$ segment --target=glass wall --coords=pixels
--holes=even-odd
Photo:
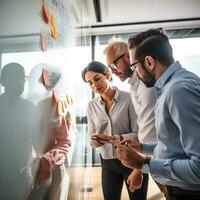
[[[67,199],[69,186],[72,178],[70,169],[77,165],[80,167],[75,171],[78,176],[81,167],[90,163],[91,153],[91,149],[88,144],[86,121],[82,123],[85,119],[87,102],[93,97],[89,89],[83,82],[81,78],[81,71],[91,60],[91,49],[90,36],[85,36],[83,30],[79,35],[75,35],[74,28],[71,23],[74,19],[69,14],[70,12],[69,7],[65,7],[61,0],[56,1],[48,0],[31,2],[20,0],[19,5],[21,16],[30,10],[34,17],[30,19],[27,17],[26,24],[23,24],[23,30],[28,32],[33,21],[38,26],[36,32],[27,33],[23,32],[19,34],[9,32],[5,35],[0,37],[0,68],[1,72],[0,85],[0,128],[1,140],[0,144],[1,150],[0,156],[2,163],[0,170],[0,182],[3,183],[0,193],[0,199],[12,199],[21,200],[25,199],[30,195],[31,199],[39,199],[43,196],[50,196],[55,199]],[[4,1],[5,7],[15,8],[15,4],[10,1]],[[39,15],[41,2],[46,4],[41,10],[45,16],[41,15],[41,20]],[[79,189],[81,184],[84,180],[80,178],[75,186]],[[16,10],[16,13],[12,13],[13,17],[18,21],[18,14]],[[46,23],[49,18],[48,13],[52,12],[51,20]],[[8,23],[6,17],[4,23]],[[42,34],[38,31],[42,28]],[[48,25],[54,21],[50,26]],[[46,35],[44,39],[44,32]]]

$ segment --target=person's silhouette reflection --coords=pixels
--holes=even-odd
[[[2,68],[0,82],[4,89],[4,93],[0,95],[0,163],[0,184],[1,182],[0,191],[0,199],[9,200],[25,200],[30,190],[32,181],[31,170],[32,155],[31,132],[30,134],[31,128],[32,118],[34,110],[34,105],[28,101],[19,96],[23,93],[25,81],[25,76],[23,67],[17,63],[9,63]]]
[[[65,159],[69,149],[71,145],[68,132],[68,128],[64,116],[58,116],[57,111],[57,105],[52,98],[52,92],[55,87],[59,87],[58,84],[60,84],[60,74],[58,70],[54,66],[50,66],[47,64],[37,64],[32,70],[29,75],[29,88],[30,98],[36,105],[36,111],[35,126],[36,128],[33,135],[33,144],[40,161],[38,172],[36,176],[35,187],[30,194],[28,200],[62,200],[66,194],[67,190],[67,174],[65,168]],[[43,66],[47,66],[48,73],[51,74],[47,77],[50,79],[50,85],[47,87],[43,85],[41,81],[41,77]]]

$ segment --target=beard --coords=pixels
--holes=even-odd
[[[156,81],[155,77],[152,73],[148,71],[144,65],[142,63],[142,68],[144,69],[144,73],[143,77],[140,77],[139,75],[139,79],[144,83],[147,88],[153,87]]]
[[[119,77],[121,81],[125,81],[126,79],[131,77],[133,75],[133,71],[130,67],[130,63],[126,62],[126,60],[124,61],[126,64],[126,70],[124,70],[121,76],[119,74]]]
[[[120,80],[123,81],[124,81],[128,78],[130,78],[132,74],[132,70],[129,70],[128,68],[128,70],[124,72],[122,76],[119,76]]]

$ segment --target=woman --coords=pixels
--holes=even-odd
[[[107,200],[120,200],[123,183],[125,180],[128,191],[130,199],[141,200],[142,190],[140,189],[133,192],[130,191],[126,182],[128,178],[132,171],[132,169],[130,169],[121,164],[119,160],[115,158],[115,154],[114,145],[118,142],[123,139],[137,139],[137,134],[138,128],[136,122],[136,116],[131,100],[129,93],[122,91],[121,92],[118,88],[110,86],[109,82],[111,75],[106,66],[99,62],[91,62],[82,72],[82,77],[85,82],[89,84],[93,92],[97,93],[99,96],[90,101],[88,105],[88,111],[87,115],[88,119],[88,129],[90,137],[90,142],[92,147],[98,149],[100,153],[101,162],[102,166],[102,184],[104,199]],[[141,181],[141,174],[139,171],[138,176]],[[134,177],[137,179],[137,176]]]

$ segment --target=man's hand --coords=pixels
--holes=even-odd
[[[143,174],[141,170],[140,170],[134,169],[136,170],[133,170],[131,174],[129,176],[127,180],[127,182],[129,186],[129,190],[132,192],[134,192],[136,190],[141,188],[143,180]]]
[[[40,185],[41,184],[50,178],[51,173],[51,169],[48,163],[45,159],[46,158],[41,158],[40,161],[39,170],[37,175],[36,184],[36,185]]]
[[[132,148],[136,151],[141,153],[143,151],[142,144],[135,140],[133,140],[127,139],[126,141],[126,139],[124,140],[120,143],[125,144],[128,146]]]
[[[121,159],[122,164],[130,168],[141,169],[145,161],[145,157],[138,153],[134,150],[133,149],[133,148],[125,144],[121,144],[121,143],[117,145],[116,150],[117,157],[120,161]]]

